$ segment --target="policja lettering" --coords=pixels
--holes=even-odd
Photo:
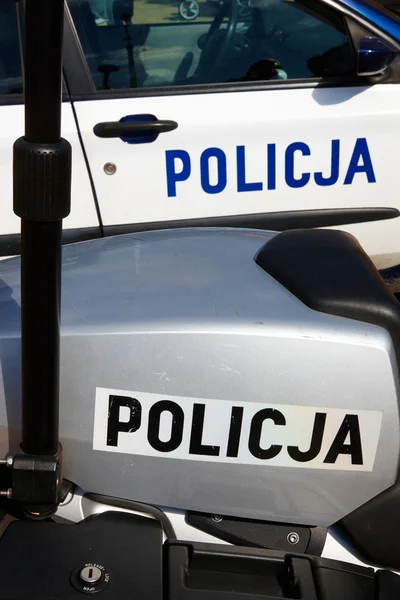
[[[160,400],[149,407],[147,423],[147,441],[153,450],[166,455],[179,449],[183,442],[186,428],[190,428],[188,458],[219,457],[224,453],[227,458],[240,458],[240,445],[245,407],[231,406],[228,440],[215,440],[215,444],[205,444],[203,438],[206,427],[207,403],[193,403],[189,422],[182,407],[176,402],[169,400]],[[287,419],[282,411],[268,407],[259,410],[252,416],[247,444],[249,452],[262,464],[266,464],[285,450],[289,458],[287,466],[293,466],[297,463],[308,463],[316,459],[321,452],[328,414],[327,412],[315,412],[311,436],[308,447],[302,448],[292,445],[271,444],[265,447],[261,443],[263,426],[267,421],[271,421],[274,427],[287,427]],[[135,435],[142,425],[143,407],[138,399],[126,396],[109,395],[106,445],[110,447],[118,447],[121,434]],[[357,414],[346,413],[323,460],[323,464],[335,464],[340,455],[350,455],[352,465],[363,465],[363,458],[359,418]],[[170,414],[171,420],[167,439],[161,439],[161,418],[164,413]],[[121,408],[128,414],[128,419],[122,419]]]
[[[320,151],[314,159],[311,148],[305,142],[294,142],[288,145],[284,153],[284,182],[277,182],[277,150],[275,142],[266,144],[266,153],[265,168],[258,181],[249,181],[246,172],[246,166],[251,160],[251,156],[244,146],[236,146],[236,165],[228,165],[226,154],[222,149],[215,147],[207,148],[200,154],[200,179],[199,183],[204,193],[211,195],[220,194],[226,189],[228,183],[234,176],[237,193],[272,191],[286,186],[295,189],[301,188],[313,183],[321,188],[338,184],[349,185],[362,176],[367,183],[375,183],[376,179],[369,148],[366,138],[356,138],[349,162],[345,164],[341,159],[340,139],[331,140],[327,147],[330,157],[330,169],[325,173],[312,170],[313,163],[316,164]],[[192,171],[192,160],[190,155],[185,149],[166,150],[166,167],[167,193],[168,197],[176,197],[178,185],[190,179]],[[215,182],[210,174],[216,170]]]

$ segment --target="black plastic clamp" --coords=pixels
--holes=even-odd
[[[48,518],[56,509],[68,492],[69,487],[63,486],[62,467],[62,449],[60,444],[58,452],[54,455],[34,455],[22,453],[7,457],[6,464],[11,470],[11,487],[7,491],[7,496],[12,500],[24,506],[24,510],[33,518],[40,519]]]

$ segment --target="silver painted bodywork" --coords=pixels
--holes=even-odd
[[[394,483],[398,472],[399,446],[398,374],[391,340],[387,332],[378,327],[310,310],[254,263],[255,255],[273,233],[248,230],[178,230],[143,233],[65,246],[63,256],[62,347],[60,433],[65,452],[65,476],[86,490],[161,506],[227,514],[285,522],[330,525]],[[134,390],[181,397],[282,404],[383,411],[382,427],[373,472],[333,471],[201,462],[93,451],[94,400],[96,387]],[[0,454],[14,449],[20,437],[19,318],[19,258],[0,263]]]

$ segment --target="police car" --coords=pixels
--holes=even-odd
[[[355,235],[380,268],[400,263],[399,173],[400,121],[400,21],[395,13],[365,0],[252,0],[244,12],[239,3],[228,0],[211,3],[192,21],[181,19],[173,2],[157,0],[66,0],[65,9],[63,134],[73,145],[72,211],[64,225],[64,242],[180,224],[253,224],[278,229],[296,226],[340,226]],[[12,211],[11,142],[23,132],[23,2],[0,1],[0,113],[1,151],[0,257],[19,252],[19,221]],[[262,220],[250,216],[267,213]]]

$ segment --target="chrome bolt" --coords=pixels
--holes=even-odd
[[[214,514],[211,519],[213,522],[218,523],[222,522],[223,521],[223,517],[221,515],[215,514]]]
[[[4,497],[8,499],[11,499],[12,495],[12,489],[10,488],[6,490],[0,490],[0,497]]]
[[[117,168],[115,164],[111,162],[107,162],[104,166],[104,170],[105,174],[110,175],[114,175],[117,169]]]
[[[294,545],[298,543],[300,538],[299,539],[299,535],[295,532],[288,533],[287,540],[289,543]]]

